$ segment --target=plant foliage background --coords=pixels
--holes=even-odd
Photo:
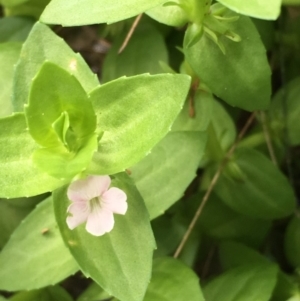
[[[235,0],[121,0],[0,0],[0,151],[0,300],[95,301],[101,300],[140,301],[203,301],[300,301],[300,218],[298,207],[300,191],[300,0],[239,1]],[[68,205],[67,189],[70,183],[90,175],[110,175],[113,186],[123,190],[127,195],[128,211],[124,216],[116,216],[114,230],[102,236],[92,236],[82,225],[71,231],[66,223]]]

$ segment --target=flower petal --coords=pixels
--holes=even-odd
[[[127,197],[126,193],[122,190],[118,188],[114,187],[112,187],[101,196],[101,206],[106,209],[110,210],[114,213],[119,214],[125,214],[127,210],[128,206],[127,201],[126,203]]]
[[[95,236],[100,236],[112,230],[114,225],[114,220],[113,213],[110,211],[103,208],[100,208],[100,206],[96,208],[94,208],[94,209],[89,215],[87,220],[86,229],[89,233]]]
[[[87,220],[89,214],[89,210],[86,202],[78,202],[71,204],[66,211],[72,214],[72,216],[68,216],[66,221],[69,228],[72,230],[76,227],[83,223]]]
[[[69,199],[74,202],[79,202],[86,201],[86,202],[94,198],[103,194],[109,188],[111,181],[110,177],[108,176],[89,176],[85,179],[82,179],[72,182],[68,188],[67,194]]]

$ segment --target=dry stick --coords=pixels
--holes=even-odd
[[[137,16],[132,25],[123,43],[118,52],[119,55],[123,50],[124,50],[133,34],[138,24],[139,23],[142,16],[142,14],[141,14]]]
[[[265,138],[265,139],[269,153],[270,157],[272,161],[275,166],[278,166],[278,162],[276,158],[274,150],[270,136],[269,130],[267,126],[266,117],[265,112],[261,111],[260,112],[262,125]]]
[[[174,256],[172,257],[177,258],[181,252],[191,233],[196,224],[197,221],[202,212],[205,205],[208,200],[210,195],[218,180],[222,172],[228,161],[234,152],[238,144],[245,134],[252,123],[255,117],[255,112],[253,112],[248,119],[246,123],[241,131],[238,136],[236,141],[232,146],[225,156],[214,176],[203,198],[201,203],[196,212],[193,218],[178,247],[175,252]]]

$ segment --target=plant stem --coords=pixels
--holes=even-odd
[[[212,191],[216,184],[224,168],[238,145],[238,144],[245,134],[255,118],[255,112],[253,112],[250,116],[242,129],[239,134],[235,142],[226,154],[213,177],[211,182],[202,200],[190,224],[174,254],[173,258],[178,258],[190,235],[195,226],[197,221],[201,214],[210,196]]]

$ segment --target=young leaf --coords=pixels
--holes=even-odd
[[[251,301],[256,300],[265,301],[269,301],[277,280],[278,268],[272,264],[253,263],[241,266],[229,270],[210,282],[207,286],[205,286],[203,291],[205,299],[211,301]]]
[[[132,168],[130,168],[132,177],[135,181],[137,187],[143,197],[151,219],[160,215],[183,196],[185,190],[196,175],[196,171],[203,155],[206,143],[206,133],[202,132],[187,132],[171,132],[155,146],[149,155]]]
[[[152,277],[145,296],[144,301],[180,301],[184,300],[195,301],[204,301],[204,300],[199,283],[199,280],[196,274],[190,269],[178,260],[171,258],[165,257],[155,259],[153,265],[153,272]]]
[[[125,0],[121,1],[117,0],[111,0],[108,2],[105,0],[73,0],[72,2],[61,0],[52,0],[43,13],[40,19],[43,22],[49,24],[60,24],[64,26],[73,26],[104,23],[114,23],[135,16],[161,4],[167,0],[154,0],[150,1],[146,0]]]
[[[203,82],[211,89],[213,93],[231,105],[239,107],[243,109],[251,111],[259,109],[266,109],[270,102],[271,87],[270,76],[270,68],[267,59],[265,50],[258,33],[254,25],[248,17],[240,17],[238,21],[227,24],[229,30],[238,34],[243,39],[239,42],[234,42],[221,35],[219,40],[225,46],[226,54],[225,56],[216,44],[205,34],[202,37],[195,45],[184,50],[189,63]]]
[[[14,66],[19,58],[20,53],[21,49],[21,43],[15,42],[8,42],[6,43],[1,43],[0,46],[0,109],[1,107],[0,113],[0,117],[8,116],[13,112],[11,100],[12,92],[13,78]]]
[[[7,198],[13,198],[27,196],[32,196],[53,190],[65,184],[65,182],[54,178],[40,171],[33,163],[31,159],[32,154],[38,147],[26,129],[27,125],[25,119],[24,114],[19,113],[6,118],[0,119],[0,147],[1,151],[0,160],[0,181],[2,185],[0,192],[0,197]]]
[[[34,24],[34,20],[30,18],[22,17],[17,16],[19,17],[5,17],[0,19],[0,43],[7,42],[21,42],[25,41]]]
[[[49,27],[38,22],[37,22],[33,28],[28,38],[24,44],[21,52],[21,56],[15,71],[14,86],[13,105],[15,111],[23,111],[24,106],[28,101],[30,88],[34,77],[41,68],[42,64],[46,61],[49,61],[59,66],[70,74],[74,75],[86,92],[90,91],[99,85],[96,75],[93,74],[85,62],[79,54],[74,53],[64,41],[53,33]],[[39,44],[39,48],[35,46]]]
[[[223,201],[230,207],[240,213],[249,216],[264,219],[274,219],[286,217],[294,211],[296,205],[294,192],[286,177],[282,174],[280,170],[273,165],[273,163],[262,154],[254,149],[238,149],[235,154],[234,163],[240,171],[241,178],[233,178],[230,174],[226,174],[227,166],[223,174],[220,178],[216,186],[216,192]]]
[[[50,62],[45,62],[32,83],[29,96],[29,102],[25,109],[25,113],[30,133],[37,143],[44,147],[64,146],[71,151],[76,151],[81,145],[82,140],[94,133],[96,126],[96,117],[91,103],[88,99],[87,95],[76,78],[60,67]],[[61,119],[62,115],[66,117]]]
[[[87,171],[91,174],[111,174],[119,172],[133,165],[146,156],[149,151],[166,135],[179,112],[181,110],[190,85],[190,77],[183,75],[176,75],[164,74],[151,76],[146,74],[128,78],[124,77],[103,85],[90,93],[90,98],[97,116],[99,130],[104,132],[103,136],[99,143],[98,152],[94,155],[92,164]]]
[[[299,268],[300,266],[300,219],[297,217],[293,217],[289,223],[285,234],[285,241],[284,245],[285,249],[285,253],[288,261],[294,268]]]
[[[280,13],[281,5],[281,0],[272,0],[264,1],[254,0],[250,1],[230,0],[217,0],[225,6],[238,13],[250,16],[251,17],[262,19],[271,20],[276,20],[278,17]]]
[[[120,55],[118,52],[125,38],[124,34],[117,36],[113,44],[105,58],[103,65],[102,78],[103,82],[107,82],[123,76],[131,76],[143,73],[148,73],[153,74],[162,73],[162,69],[159,64],[159,60],[166,63],[168,62],[168,54],[163,35],[154,25],[144,22],[137,27],[127,46]]]
[[[63,242],[60,235],[54,216],[52,198],[48,198],[37,206],[25,219],[14,232],[6,245],[0,254],[0,289],[8,291],[31,290],[36,289],[55,284],[73,274],[78,270],[78,266]]]
[[[151,276],[152,260],[153,250],[155,245],[147,211],[142,199],[135,187],[125,174],[118,174],[112,182],[112,186],[119,187],[127,194],[128,210],[125,216],[115,216],[115,222],[114,229],[109,233],[99,237],[93,236],[86,231],[83,225],[71,231],[66,224],[67,210],[70,203],[67,197],[67,186],[57,190],[53,193],[55,213],[56,217],[62,236],[65,242],[85,275],[89,276],[105,290],[110,294],[123,301],[141,301],[144,295]]]

